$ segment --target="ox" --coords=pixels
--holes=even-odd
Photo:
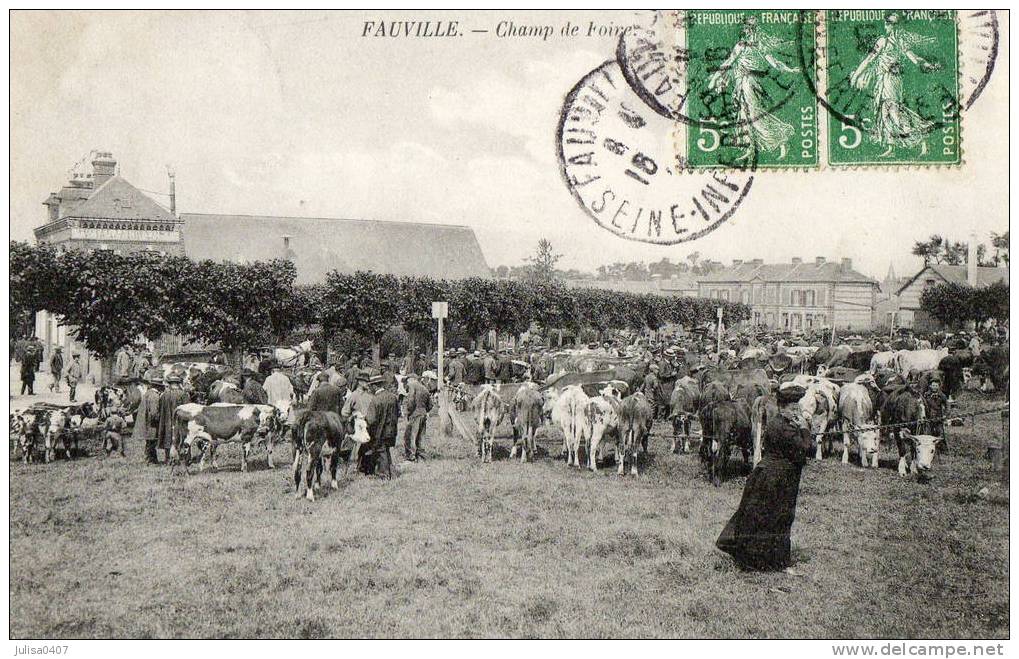
[[[631,466],[631,475],[638,476],[638,470],[636,457],[638,444],[647,452],[647,442],[653,420],[653,411],[651,406],[644,395],[638,392],[622,401],[618,409],[617,447],[616,454],[618,475],[623,475],[625,471],[625,466],[628,461]]]
[[[871,358],[869,369],[873,374],[883,369],[891,369],[894,365],[896,355],[898,351],[882,351],[880,352],[876,352]]]
[[[183,446],[189,455],[191,447],[198,439],[206,440],[207,446],[201,451],[200,469],[204,469],[207,452],[209,455],[214,469],[218,469],[216,450],[219,443],[240,442],[242,446],[241,471],[247,471],[247,460],[253,444],[257,442],[267,442],[268,464],[270,469],[274,468],[272,457],[274,440],[282,424],[278,411],[270,405],[238,405],[217,403],[202,408],[186,422],[187,434]],[[188,404],[177,407],[176,413],[186,407],[185,412],[195,412]]]
[[[731,450],[731,442],[735,442],[740,448],[746,464],[750,465],[750,452],[752,447],[750,422],[748,406],[742,401],[725,400],[704,405],[699,412],[703,439],[700,450],[702,462],[707,463],[710,481],[716,486],[720,485],[722,476],[727,469],[729,454]]]
[[[114,409],[122,407],[126,399],[126,394],[125,390],[119,387],[107,386],[102,386],[97,389],[94,395],[95,407],[98,413],[100,419],[104,419]]]
[[[50,421],[50,411],[43,409],[30,409],[21,413],[12,415],[12,431],[18,438],[18,444],[21,451],[23,460],[26,464],[35,461],[35,448],[38,442],[44,441],[49,429]]]
[[[841,417],[843,436],[843,447],[842,464],[848,464],[851,440],[857,443],[861,467],[868,467],[868,456],[872,467],[878,467],[879,451],[880,447],[879,434],[877,428],[860,429],[874,422],[875,409],[869,386],[859,382],[845,384],[840,390],[838,402],[838,410]]]
[[[799,375],[792,379],[795,384],[805,387],[805,393],[799,404],[810,426],[811,432],[816,442],[816,459],[822,459],[824,450],[822,445],[826,444],[830,452],[832,440],[830,435],[826,435],[828,428],[832,425],[836,415],[840,387],[835,383],[820,377],[805,375]]]
[[[895,355],[894,367],[901,377],[908,381],[911,375],[927,371],[936,370],[941,360],[950,353],[946,348],[939,350],[926,350],[900,351]]]
[[[895,439],[899,455],[898,471],[901,477],[911,472],[911,466],[916,462],[919,480],[927,480],[926,472],[930,469],[931,461],[926,459],[918,460],[916,437],[928,437],[924,435],[917,435],[918,428],[926,417],[926,413],[922,398],[908,386],[902,386],[890,392],[882,405],[880,412],[882,423],[902,425],[887,429],[887,434]],[[933,446],[922,448],[925,456],[928,448],[932,449],[930,459],[933,459]]]
[[[536,448],[535,435],[541,423],[543,411],[543,401],[541,395],[534,386],[526,386],[518,389],[511,402],[511,418],[514,428],[515,442],[510,454],[511,458],[515,457],[515,453],[519,447],[521,454],[521,462],[527,462],[533,459]]]
[[[493,385],[485,384],[474,399],[471,406],[477,414],[478,428],[478,454],[484,462],[491,462],[495,431],[506,412],[506,406]]]
[[[585,434],[584,410],[588,402],[589,398],[580,386],[572,385],[562,391],[555,404],[554,417],[558,419],[564,436],[564,450],[568,464],[573,466],[580,467],[579,458],[579,448]]]
[[[671,452],[676,453],[679,435],[683,434],[682,453],[689,452],[689,440],[692,420],[696,415],[700,402],[700,391],[696,381],[691,377],[685,377],[677,380],[670,398],[670,417],[673,427],[673,436]]]
[[[586,404],[583,408],[583,434],[588,437],[588,456],[589,468],[593,471],[597,471],[597,461],[602,440],[607,437],[618,436],[618,431],[620,399],[618,390],[607,385],[598,396],[589,397]],[[617,451],[616,459],[620,457]],[[579,453],[579,441],[577,449]]]

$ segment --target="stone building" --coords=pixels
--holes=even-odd
[[[749,261],[735,260],[730,267],[699,277],[699,296],[748,304],[752,310],[751,323],[775,329],[793,331],[831,327],[846,330],[860,330],[873,328],[875,299],[878,287],[877,282],[853,269],[851,259],[845,258],[838,262],[819,257],[810,263],[794,257],[791,263],[767,264],[761,258]]]

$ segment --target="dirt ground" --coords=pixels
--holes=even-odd
[[[426,462],[398,462],[393,482],[349,475],[314,503],[295,499],[287,445],[278,451],[275,471],[257,454],[248,473],[239,472],[239,451],[231,446],[221,454],[219,472],[190,473],[143,465],[140,446],[129,444],[127,459],[90,456],[45,465],[10,462],[11,637],[901,637],[1007,637],[1009,489],[987,468],[986,447],[1001,441],[1001,418],[991,414],[950,432],[952,454],[940,457],[931,484],[898,477],[892,447],[884,446],[879,470],[842,465],[836,456],[806,465],[793,536],[796,575],[742,573],[712,544],[738,502],[746,476],[738,475],[716,488],[705,481],[695,455],[670,455],[666,424],[657,424],[642,476],[620,478],[608,464],[598,474],[572,469],[547,455],[558,452],[559,436],[540,435],[545,452],[531,465],[508,460],[508,428],[502,428],[495,463],[480,464],[461,440],[439,436],[431,420]],[[1002,402],[967,392],[959,403],[963,411],[988,408]]]

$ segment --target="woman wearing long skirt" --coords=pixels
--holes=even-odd
[[[791,550],[790,534],[795,514],[801,471],[812,446],[809,427],[797,404],[805,392],[803,387],[787,383],[778,390],[778,412],[769,414],[763,434],[763,455],[761,461],[748,478],[739,507],[724,529],[716,542],[716,546],[733,557],[739,566],[745,569],[768,571],[781,570],[789,567]]]

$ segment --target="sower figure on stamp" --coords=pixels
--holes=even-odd
[[[716,541],[716,546],[733,557],[740,567],[750,570],[773,571],[788,568],[791,560],[791,547],[790,534],[795,515],[801,472],[813,445],[808,422],[803,417],[799,407],[799,401],[805,393],[805,388],[787,382],[778,391],[779,414],[769,416],[764,432],[762,460],[747,479],[739,507]]]

